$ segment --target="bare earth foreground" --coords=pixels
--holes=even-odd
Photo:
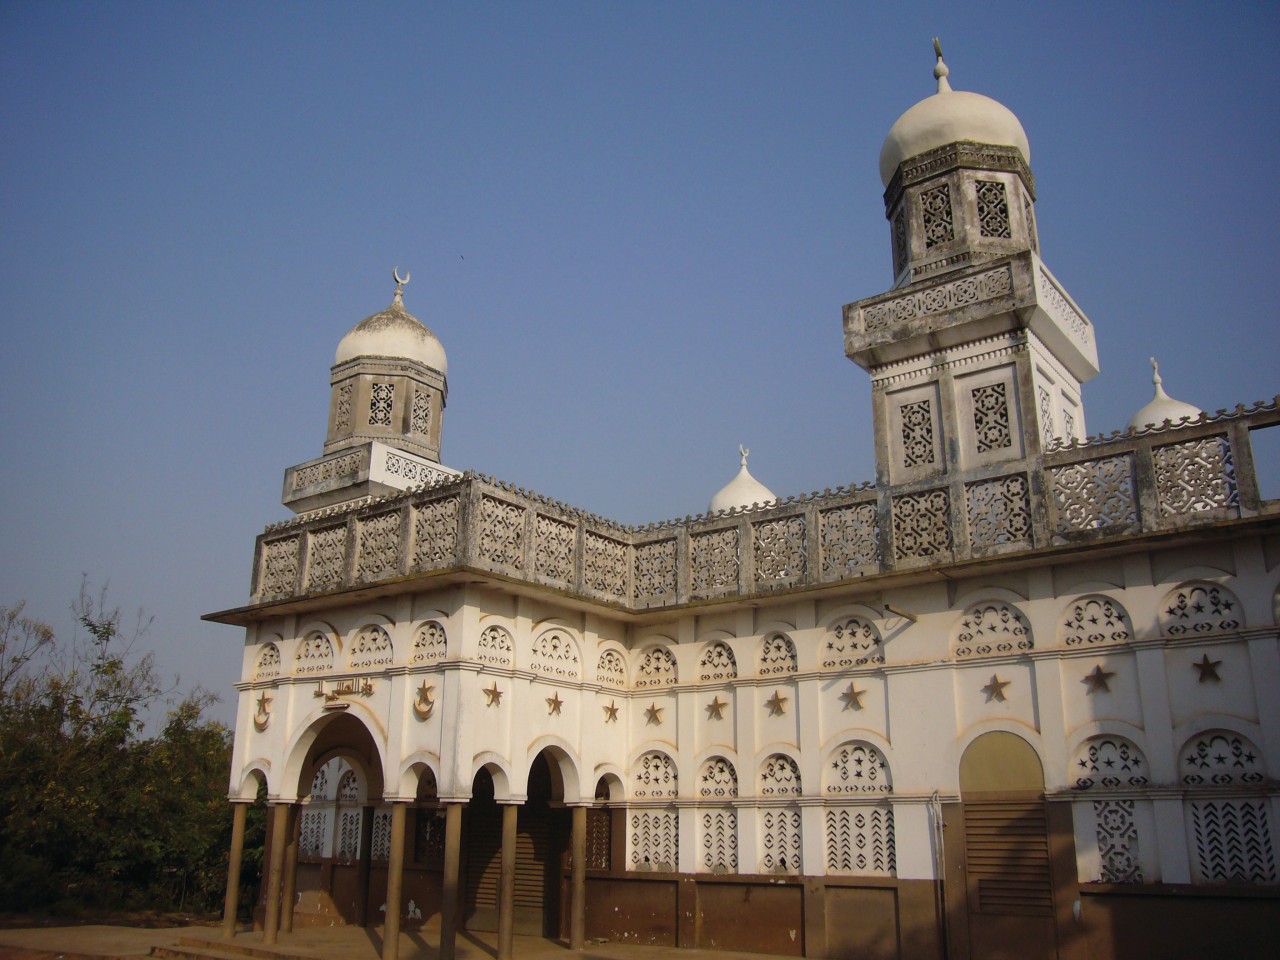
[[[259,960],[306,958],[313,960],[379,960],[382,946],[381,928],[339,927],[301,930],[282,935],[274,948],[263,948],[261,933],[239,932],[233,940],[222,939],[220,928],[203,925],[157,929],[107,925],[84,925],[0,929],[0,960],[104,960],[110,958],[155,956],[172,960]],[[677,956],[683,960],[748,960],[766,955],[612,943],[589,943],[584,951],[575,954],[562,943],[542,938],[515,936],[514,956],[534,960],[645,960]],[[401,935],[400,954],[401,960],[437,960],[438,931],[430,926]],[[496,955],[496,933],[474,934],[462,932],[457,941],[456,960],[492,960]]]

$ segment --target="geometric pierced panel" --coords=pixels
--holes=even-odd
[[[1276,856],[1271,837],[1268,799],[1223,799],[1218,800],[1197,800],[1190,803],[1191,812],[1190,823],[1195,852],[1196,880],[1200,882],[1273,882],[1277,879]]]
[[[311,532],[309,542],[306,586],[307,592],[315,592],[340,585],[344,575],[346,538],[347,531],[344,525]]]
[[[371,859],[375,861],[384,861],[389,859],[391,847],[391,810],[379,810],[374,814],[371,850]]]
[[[1180,769],[1182,782],[1190,786],[1224,786],[1261,784],[1265,779],[1261,754],[1247,738],[1228,730],[1209,730],[1187,742],[1180,753]]]
[[[857,617],[850,617],[834,624],[824,645],[822,667],[827,668],[844,668],[884,662],[884,654],[880,635],[874,625]]]
[[[996,181],[975,180],[975,186],[980,234],[985,237],[1002,238],[1011,238],[1011,232],[1008,208],[1004,183]]]
[[[450,563],[456,555],[459,500],[457,496],[416,505],[414,509],[414,543],[412,563],[415,571]]]
[[[1138,518],[1134,487],[1132,454],[1121,455],[1052,468],[1054,498],[1064,531],[1092,530],[1113,525],[1128,525],[1136,523]]]
[[[675,658],[669,650],[661,646],[654,646],[645,651],[638,668],[635,686],[639,688],[673,685],[677,682],[677,668]]]
[[[649,751],[639,759],[634,780],[633,795],[638,798],[675,798],[678,794],[678,774],[674,763],[669,756],[659,751]]]
[[[998,655],[1031,650],[1033,645],[1025,618],[1016,607],[997,601],[972,605],[957,624],[953,637],[955,656],[962,658],[975,656]]]
[[[495,564],[518,568],[523,566],[525,511],[520,507],[485,495],[481,500],[479,551],[483,558]]]
[[[1012,446],[1011,424],[1006,396],[1006,383],[998,382],[972,389],[973,420],[978,452],[986,452]]]
[[[621,688],[626,685],[626,671],[624,659],[620,653],[611,649],[606,649],[601,653],[597,663],[596,679],[599,684]]]
[[[503,667],[509,667],[513,665],[513,641],[511,635],[503,628],[497,625],[486,628],[480,635],[477,654],[477,658],[481,661]]]
[[[1158,447],[1154,451],[1157,493],[1162,516],[1174,516],[1201,511],[1240,506],[1230,445],[1225,436],[1213,436],[1196,440]]]
[[[635,551],[634,593],[637,600],[652,597],[668,597],[675,593],[677,585],[677,553],[675,540],[663,540],[652,543],[637,545]]]
[[[369,421],[370,425],[390,426],[394,399],[394,384],[374,383],[371,389]]]
[[[700,775],[699,793],[701,797],[726,799],[736,797],[738,793],[738,781],[736,771],[732,763],[723,757],[713,757],[704,762]]]
[[[585,587],[596,592],[619,598],[627,596],[629,586],[627,580],[630,558],[627,544],[589,532],[584,534],[584,553],[583,568]]]
[[[704,681],[732,679],[737,677],[736,659],[730,647],[722,641],[717,641],[706,648],[699,664],[700,679]]]
[[[921,192],[920,197],[926,249],[954,240],[954,227],[949,185],[944,183],[936,187]]]
[[[896,870],[892,809],[886,806],[856,806],[836,808],[828,807],[825,814],[826,873],[838,873],[892,876]]]
[[[430,413],[430,401],[429,394],[415,388],[411,414],[411,431],[416,434],[423,435],[428,433]]]
[[[1059,641],[1065,645],[1070,646],[1129,642],[1133,637],[1133,628],[1127,611],[1117,602],[1105,596],[1095,595],[1080,598],[1068,608],[1065,619],[1059,623]]]
[[[1208,582],[1184,584],[1165,597],[1160,614],[1162,632],[1170,636],[1204,635],[1234,631],[1244,626],[1240,603],[1227,588]]]
[[[952,544],[949,520],[949,498],[946,490],[934,490],[921,493],[898,496],[892,499],[892,524],[896,559],[937,558],[949,552]]]
[[[299,646],[295,658],[295,673],[304,674],[324,671],[332,668],[334,659],[334,648],[330,639],[317,631],[308,635]]]
[[[792,516],[752,524],[752,531],[754,550],[755,576],[757,584],[782,582],[802,578],[806,569],[806,527],[804,516]]]
[[[927,399],[901,404],[900,410],[903,468],[910,468],[932,464],[935,459],[934,429],[931,402]]]
[[[761,848],[761,872],[772,873],[799,873],[801,858],[801,813],[793,808],[765,809],[760,816],[762,829]]]
[[[260,592],[263,598],[267,599],[291,595],[295,592],[298,569],[298,537],[291,537],[265,543],[263,549],[263,563]]]
[[[797,672],[797,652],[794,644],[787,636],[780,634],[773,634],[765,640],[761,653],[759,671],[761,675],[785,674]]]
[[[1054,427],[1052,417],[1051,393],[1042,386],[1038,386],[1037,391],[1042,437],[1042,445],[1047,448],[1055,439]]]
[[[549,631],[536,639],[533,644],[530,668],[536,672],[576,680],[580,675],[580,662],[576,646],[570,638],[557,631]]]
[[[632,869],[670,872],[675,870],[678,859],[678,816],[674,810],[642,810],[631,811],[630,818],[630,860]]]
[[[1096,826],[1096,834],[1101,864],[1101,883],[1143,883],[1138,854],[1138,831],[1134,814],[1135,800],[1098,800],[1093,803]]]
[[[414,648],[412,659],[414,663],[432,662],[443,660],[446,654],[446,635],[443,626],[435,620],[427,622],[420,627],[415,635]]]
[[[824,792],[830,795],[840,794],[885,793],[892,791],[889,769],[883,754],[873,745],[860,741],[843,744],[832,756]]]
[[[357,581],[368,582],[393,576],[398,572],[400,535],[402,514],[398,511],[359,521],[359,550],[357,566]]]
[[[1008,476],[966,484],[966,502],[970,536],[973,546],[983,548],[1012,543],[1029,543],[1031,527],[1027,480],[1023,474],[1013,474]]]
[[[387,632],[379,626],[373,625],[362,628],[351,647],[349,655],[349,664],[352,669],[366,669],[390,664],[393,660],[393,648]]]
[[[571,582],[573,578],[573,554],[576,537],[576,526],[539,514],[536,519],[536,528],[535,571],[539,576],[563,582]]]
[[[820,541],[822,560],[822,575],[824,580],[838,579],[855,574],[861,567],[878,566],[879,560],[878,527],[875,503],[861,503],[820,512]]]
[[[773,754],[766,759],[761,769],[761,780],[760,795],[766,797],[777,797],[798,796],[802,795],[801,776],[796,761],[789,757],[781,754]]]
[[[704,594],[724,588],[737,586],[739,574],[738,549],[738,532],[735,528],[690,535],[691,590],[695,593]]]
[[[1146,760],[1137,746],[1123,737],[1108,735],[1087,739],[1077,750],[1070,768],[1077,774],[1072,788],[1079,790],[1085,790],[1096,787],[1113,789],[1146,786],[1149,782],[1146,772],[1147,768]]]
[[[259,656],[252,679],[265,679],[277,676],[281,670],[281,658],[278,646],[273,643],[268,643],[263,648]]]
[[[299,843],[299,856],[305,858],[321,858],[327,856],[330,845],[329,826],[332,810],[320,809],[305,809],[301,821]]]
[[[719,810],[705,810],[701,816],[702,838],[702,848],[700,858],[700,867],[705,871],[716,873],[731,873],[737,871],[737,813],[731,807]]]

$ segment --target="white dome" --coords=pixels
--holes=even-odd
[[[748,470],[746,461],[749,451],[740,447],[742,456],[740,469],[736,477],[714,495],[707,511],[713,514],[724,510],[748,508],[756,504],[767,504],[777,499],[776,495],[753,477]]]
[[[1154,398],[1130,418],[1128,429],[1140,429],[1151,426],[1160,427],[1166,420],[1177,426],[1184,417],[1193,420],[1203,416],[1203,411],[1191,404],[1176,400],[1167,395],[1163,388],[1156,359],[1150,358],[1154,370],[1153,377],[1155,392]]]
[[[968,141],[1014,147],[1020,150],[1025,161],[1030,164],[1029,142],[1021,124],[1013,112],[995,100],[977,93],[951,90],[947,78],[949,70],[939,57],[934,73],[938,80],[938,92],[909,108],[892,126],[882,146],[879,163],[882,182],[887,186],[902,161],[953,142]]]
[[[405,310],[401,293],[398,289],[389,308],[363,320],[348,332],[339,343],[335,356],[335,366],[362,356],[409,359],[434,369],[443,375],[447,373],[447,361],[444,349],[438,338],[424,325]]]

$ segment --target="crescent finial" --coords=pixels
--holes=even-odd
[[[401,288],[410,281],[411,275],[409,271],[407,271],[403,278],[399,275],[398,266],[393,268],[393,279],[395,280],[397,287],[397,293],[401,293]]]
[[[937,60],[942,60],[943,56],[940,44],[939,37],[935,36],[933,38],[933,46]]]
[[[750,452],[749,448],[745,447],[744,445],[740,444],[738,448],[741,456],[741,467],[747,467],[747,459]]]

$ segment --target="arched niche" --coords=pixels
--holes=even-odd
[[[979,736],[966,749],[960,760],[959,771],[960,790],[962,795],[985,793],[1042,793],[1044,789],[1043,766],[1034,748],[1020,736],[1006,731],[992,731]]]

